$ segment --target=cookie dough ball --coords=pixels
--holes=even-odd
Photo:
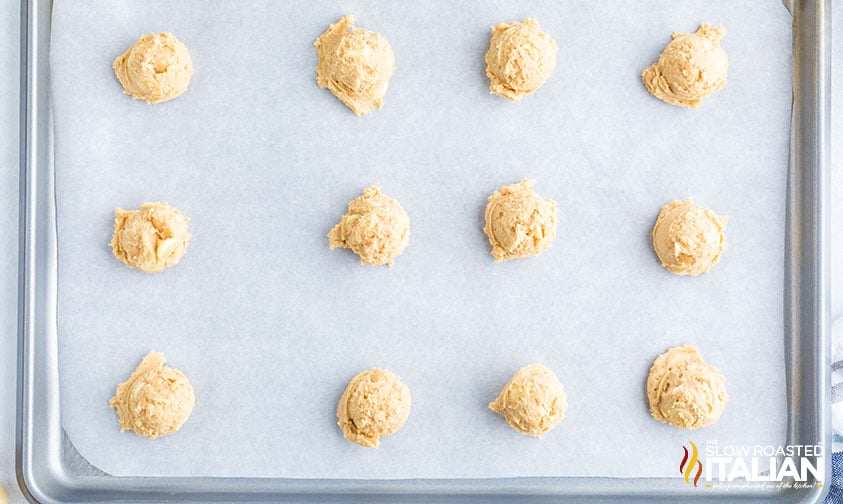
[[[8,502],[8,498],[7,494],[1,484],[0,486],[0,504],[7,504]]]
[[[671,41],[660,55],[658,62],[647,68],[641,76],[647,91],[656,97],[672,105],[695,108],[702,104],[702,100],[721,88],[726,84],[728,69],[728,59],[720,44],[720,38],[725,35],[725,29],[702,24],[697,33],[674,33]]]
[[[378,448],[381,437],[392,435],[402,427],[408,418],[411,407],[411,398],[409,389],[400,378],[388,370],[374,368],[356,375],[348,384],[339,402],[337,409],[338,424],[345,438],[360,445],[371,448]]]
[[[124,88],[124,93],[145,101],[150,104],[170,100],[179,96],[187,90],[193,71],[191,59],[186,46],[170,33],[144,35],[138,40],[124,53],[114,60],[113,68],[117,78]]]
[[[149,352],[127,381],[119,385],[114,396],[110,401],[110,407],[117,410],[121,431],[131,430],[140,435],[153,439],[174,433],[186,422],[193,410],[195,402],[194,390],[185,375],[176,369],[164,366],[165,359],[163,353]]]
[[[490,92],[516,102],[538,89],[548,80],[554,69],[558,50],[556,42],[546,33],[541,30],[536,19],[527,19],[523,22],[503,23],[493,27],[489,50],[485,55],[486,74],[490,80]]]
[[[727,217],[718,215],[709,209],[693,204],[691,198],[683,201],[676,200],[664,206],[661,210],[653,230],[653,245],[663,267],[675,274],[696,276],[707,271],[720,260],[721,254],[726,250],[725,233]]]
[[[511,427],[519,432],[539,438],[556,426],[563,418],[568,405],[566,394],[556,375],[549,369],[537,363],[521,368],[507,383],[495,401],[489,404],[489,409],[503,416]]]
[[[115,210],[114,234],[110,243],[114,256],[130,267],[148,273],[159,272],[178,263],[185,253],[191,236],[188,230],[189,218],[183,215],[176,209],[162,202],[144,203],[139,210],[126,210],[119,208]]]
[[[349,203],[347,213],[343,215],[340,222],[327,234],[331,250],[337,247],[349,248],[359,256],[362,264],[376,265],[393,264],[395,258],[405,250],[409,242],[409,216],[396,200],[380,192],[380,188],[373,185],[363,191],[362,195]]]
[[[725,408],[728,399],[724,378],[717,368],[704,362],[696,348],[692,346],[673,347],[656,358],[650,370],[647,382],[647,392],[652,416],[657,420],[685,429],[694,429],[714,424],[719,419]]]
[[[556,201],[541,198],[532,188],[536,180],[523,179],[520,183],[504,186],[490,196],[485,212],[485,225],[484,230],[492,247],[491,253],[496,262],[512,259],[536,256],[551,246],[557,230]]]
[[[315,42],[318,56],[317,82],[321,89],[327,88],[357,115],[362,116],[376,108],[381,109],[389,81],[395,69],[394,53],[386,39],[381,34],[354,27],[354,16],[347,15],[329,27]]]

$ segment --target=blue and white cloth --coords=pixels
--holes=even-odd
[[[835,452],[832,456],[832,478],[827,496],[825,502],[827,504],[839,504],[843,503],[843,452]],[[835,433],[835,437],[837,437],[838,433]]]
[[[832,346],[831,350],[832,358],[832,424],[833,428],[832,447],[832,479],[829,486],[829,492],[825,500],[825,504],[843,504],[843,319],[837,319],[832,326]]]

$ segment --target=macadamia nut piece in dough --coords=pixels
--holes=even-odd
[[[540,437],[552,429],[563,419],[568,405],[566,394],[556,375],[549,369],[537,363],[521,368],[506,384],[495,401],[489,404],[489,409],[503,416],[511,427],[519,432],[536,437]]]
[[[697,348],[690,346],[673,347],[657,357],[651,367],[647,381],[647,392],[651,414],[656,420],[687,429],[694,429],[714,424],[720,417],[728,400],[724,378],[717,368],[706,363],[700,356]]]
[[[720,38],[725,35],[725,29],[703,24],[696,33],[674,33],[671,41],[661,53],[658,62],[645,69],[642,75],[643,82],[648,92],[669,104],[679,106],[697,108],[702,104],[702,100],[726,85],[728,69],[728,59],[720,44]]]
[[[119,385],[114,396],[110,401],[110,407],[117,410],[121,431],[131,430],[140,435],[153,439],[174,433],[186,422],[193,410],[195,402],[194,390],[186,376],[178,370],[164,366],[165,359],[162,353],[150,352],[143,360],[127,381]]]
[[[536,180],[523,179],[520,183],[503,186],[489,197],[485,213],[485,225],[484,230],[492,247],[491,253],[497,262],[511,259],[528,257],[538,255],[551,246],[557,230],[556,201],[541,198],[532,188]]]
[[[317,82],[320,87],[328,89],[357,115],[362,116],[367,114],[375,108],[380,109],[391,77],[395,68],[394,53],[386,38],[377,33],[354,27],[355,18],[348,14],[332,25],[315,41],[318,57]]]
[[[191,236],[188,230],[188,218],[165,202],[144,203],[139,210],[125,210],[119,208],[115,210],[114,234],[110,243],[114,256],[130,267],[148,273],[159,272],[178,263],[185,253]]]
[[[402,427],[408,418],[411,407],[411,398],[409,389],[400,378],[388,370],[373,368],[357,375],[349,382],[339,402],[337,409],[338,424],[345,438],[360,445],[371,448],[378,448],[381,437],[392,435]]]
[[[485,57],[487,75],[490,80],[490,92],[516,102],[540,88],[550,77],[555,67],[558,48],[556,42],[546,33],[541,30],[536,19],[527,19],[523,22],[503,23],[493,27],[490,45]]]
[[[409,243],[409,217],[400,204],[394,199],[381,193],[379,186],[372,186],[364,190],[363,194],[349,203],[347,213],[343,215],[340,222],[327,234],[331,250],[337,247],[348,248],[360,256],[361,264],[377,265],[393,264],[395,258],[403,252]]]
[[[653,230],[653,245],[663,267],[675,274],[696,276],[707,271],[720,260],[721,255],[726,250],[725,233],[727,217],[718,215],[709,209],[693,204],[691,198],[683,201],[676,200],[664,206],[661,210]]]
[[[115,59],[112,65],[116,76],[124,88],[124,93],[145,101],[150,104],[166,101],[177,97],[187,90],[193,71],[191,59],[186,46],[170,33],[144,35],[138,40],[124,53]]]

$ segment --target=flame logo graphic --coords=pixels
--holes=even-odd
[[[690,455],[687,447],[683,446],[684,454],[679,467],[680,473],[684,475],[684,479],[687,484],[691,483],[690,479],[696,465],[696,473],[693,478],[693,484],[696,488],[702,473],[702,465],[699,459],[699,453],[695,444],[691,441],[689,441],[692,448]]]

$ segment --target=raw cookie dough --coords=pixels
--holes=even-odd
[[[315,42],[318,56],[317,83],[322,89],[327,88],[357,115],[362,116],[374,109],[382,108],[384,96],[395,67],[393,50],[385,38],[377,33],[354,27],[354,16],[347,15],[331,25]]]
[[[195,399],[193,387],[185,376],[178,370],[164,366],[165,359],[163,353],[149,352],[127,381],[119,385],[110,403],[110,408],[116,408],[122,431],[129,430],[152,439],[171,434],[179,430],[189,417],[194,407]]]
[[[651,367],[647,382],[647,392],[652,416],[657,420],[668,423],[681,428],[694,429],[714,424],[720,418],[728,399],[724,378],[717,368],[704,362],[698,353],[698,349],[692,346],[681,346],[672,348],[657,357]]]
[[[532,188],[536,180],[523,179],[520,183],[504,186],[490,196],[485,212],[485,225],[484,230],[492,247],[491,253],[497,262],[517,258],[523,258],[538,255],[550,246],[557,233],[556,201],[541,198]]]
[[[373,368],[357,375],[349,382],[339,402],[337,409],[338,423],[346,439],[363,446],[377,449],[381,437],[388,436],[398,431],[407,420],[411,407],[411,398],[409,388],[393,373],[384,369]]]
[[[126,52],[115,59],[113,63],[113,68],[117,78],[124,88],[124,92],[136,99],[143,99],[149,104],[163,102],[177,97],[187,90],[193,72],[191,59],[186,46],[170,33],[144,35],[131,46]]]
[[[7,504],[8,502],[8,497],[2,485],[0,485],[0,504]]]
[[[144,203],[139,210],[126,210],[119,208],[115,210],[114,233],[110,244],[116,257],[129,267],[150,273],[159,272],[178,263],[185,253],[191,236],[188,230],[188,218],[164,202]]]
[[[500,393],[496,400],[488,405],[489,409],[503,416],[511,427],[517,431],[539,438],[556,426],[563,418],[568,405],[566,394],[556,375],[549,369],[539,364],[532,364],[524,367],[515,373]]]
[[[725,233],[727,217],[718,215],[709,209],[693,204],[691,198],[683,201],[677,200],[670,202],[661,209],[653,230],[653,245],[663,267],[678,275],[698,275],[707,271],[720,260],[721,254],[726,250]]]
[[[487,65],[486,74],[490,80],[490,92],[516,102],[540,88],[549,78],[555,67],[558,48],[555,41],[546,33],[541,30],[536,19],[527,19],[523,22],[503,23],[493,27],[489,50],[486,54],[485,61]]]
[[[380,188],[374,185],[363,190],[363,194],[349,203],[347,213],[343,215],[340,222],[327,234],[331,250],[337,247],[348,248],[360,256],[361,264],[378,265],[393,264],[395,258],[403,252],[409,243],[409,217],[400,204],[394,199],[380,192]]]
[[[720,38],[725,35],[725,29],[702,24],[698,31],[692,34],[682,33],[674,33],[671,41],[660,55],[658,62],[647,68],[641,76],[647,90],[654,96],[672,105],[696,108],[702,104],[702,99],[721,89],[726,84],[728,69],[728,59],[720,44]]]

